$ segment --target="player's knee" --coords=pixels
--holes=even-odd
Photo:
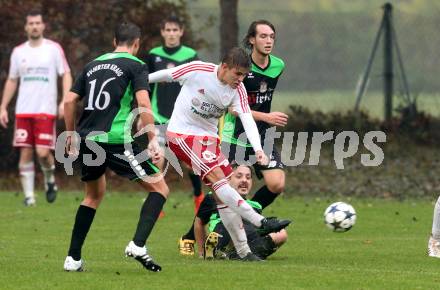
[[[92,208],[98,208],[104,196],[104,192],[98,191],[96,192],[88,192],[87,191],[86,196],[83,201],[82,204]]]
[[[165,182],[164,180],[160,180],[162,181],[152,184],[150,184],[150,189],[148,189],[152,192],[157,192],[166,198],[168,197],[169,193],[169,188]]]
[[[274,193],[280,193],[284,192],[285,186],[284,187],[284,182],[279,181],[277,182],[273,182],[272,184],[268,184],[267,186],[270,191]]]
[[[287,231],[284,229],[282,229],[282,230],[276,233],[271,233],[270,235],[275,245],[278,247],[282,245],[287,241],[288,237]]]
[[[166,198],[168,197],[170,190],[169,192],[169,188],[165,182],[162,182],[161,186],[160,184],[160,188],[158,192]]]
[[[41,148],[37,148],[36,152],[39,159],[46,160],[48,160],[49,159],[51,154],[50,150]]]

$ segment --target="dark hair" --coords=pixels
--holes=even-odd
[[[26,14],[26,23],[27,21],[27,17],[32,16],[41,16],[42,20],[43,19],[43,15],[41,10],[36,8],[29,10]]]
[[[183,23],[176,15],[172,15],[162,20],[161,25],[161,29],[164,29],[167,22],[168,23],[173,23],[178,25],[181,30],[183,27]]]
[[[253,47],[254,46],[250,43],[249,39],[256,36],[257,30],[257,26],[260,25],[268,25],[274,32],[275,34],[275,29],[274,25],[270,22],[266,20],[262,19],[254,21],[250,24],[250,25],[247,33],[243,40],[243,44],[245,48],[252,49]]]
[[[114,35],[116,43],[116,45],[124,45],[131,46],[134,42],[136,39],[140,38],[141,34],[141,30],[140,29],[137,25],[130,22],[124,22],[120,24],[119,24],[115,30],[115,34]]]
[[[231,165],[232,169],[235,171],[239,166],[243,166],[248,168],[251,174],[251,178],[253,176],[252,169],[251,165],[250,165],[246,163],[237,163],[236,161],[232,161],[230,165]]]
[[[245,68],[249,70],[251,66],[251,61],[249,56],[247,52],[242,48],[237,47],[233,47],[223,56],[221,62],[228,65],[228,67],[238,67]]]

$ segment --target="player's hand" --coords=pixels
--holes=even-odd
[[[74,136],[68,136],[66,140],[65,148],[65,152],[70,156],[77,156],[79,153],[76,145],[76,141]]]
[[[153,164],[157,164],[163,157],[163,153],[162,149],[159,144],[157,140],[157,138],[152,138],[154,139],[149,140],[149,145],[148,143],[147,151],[152,160]]]
[[[288,115],[284,113],[280,112],[271,112],[266,114],[266,122],[270,124],[271,125],[282,127],[285,127],[283,126],[287,125]]]
[[[269,160],[267,156],[262,150],[258,150],[257,152],[256,150],[256,160],[258,164],[264,166],[269,164]]]
[[[64,118],[64,102],[61,102],[58,107],[58,119],[60,119],[60,120]]]
[[[7,128],[8,122],[9,122],[8,113],[6,109],[5,108],[1,108],[0,111],[0,123],[2,127]]]

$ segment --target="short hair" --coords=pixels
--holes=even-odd
[[[182,21],[175,15],[171,15],[162,20],[161,24],[161,28],[162,30],[165,29],[165,25],[168,23],[173,23],[177,25],[181,30],[183,27],[184,26]]]
[[[226,53],[222,58],[221,62],[228,65],[228,67],[238,67],[245,68],[249,70],[251,66],[251,61],[249,56],[247,52],[242,48],[236,47],[234,47],[229,50]]]
[[[116,27],[114,36],[115,38],[116,45],[124,45],[131,46],[134,42],[136,39],[140,38],[141,34],[141,30],[140,29],[136,24],[129,22],[123,22]]]
[[[40,9],[34,8],[30,10],[26,13],[25,20],[27,23],[27,17],[32,16],[41,16],[41,17],[44,23],[43,15],[42,11]]]
[[[266,20],[262,19],[254,21],[253,21],[250,25],[247,33],[243,40],[243,46],[249,49],[253,49],[253,45],[250,43],[249,39],[256,36],[257,30],[257,26],[260,25],[266,25],[270,27],[274,32],[275,34],[275,29],[274,25],[270,22]]]
[[[232,161],[234,162],[230,162],[232,163],[230,164],[234,172],[239,166],[243,166],[248,168],[250,172],[252,178],[253,175],[252,168],[253,167],[248,164],[244,163],[237,163],[236,161]]]

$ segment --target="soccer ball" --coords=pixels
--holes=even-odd
[[[341,202],[335,202],[328,206],[324,213],[324,219],[326,226],[335,232],[345,232],[351,229],[355,223],[356,219],[356,213],[353,207],[347,203]]]

